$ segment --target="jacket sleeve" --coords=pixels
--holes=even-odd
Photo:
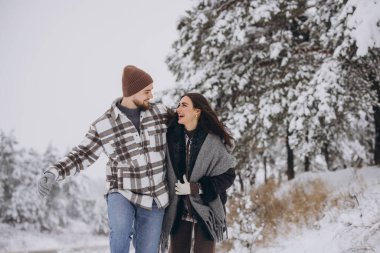
[[[220,194],[224,192],[232,185],[234,181],[236,176],[234,168],[230,168],[229,170],[222,174],[217,176],[207,177],[207,176],[200,179],[199,181],[203,193],[200,195],[202,199],[205,203],[207,203],[213,200]]]
[[[103,151],[101,141],[97,132],[94,126],[90,126],[89,130],[86,134],[84,140],[76,147],[65,157],[58,162],[46,169],[45,171],[54,171],[53,173],[58,175],[57,180],[63,180],[66,176],[70,176],[72,174],[76,174],[83,170],[95,162]]]

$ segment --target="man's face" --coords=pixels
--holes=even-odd
[[[132,100],[138,108],[142,109],[140,110],[145,110],[149,109],[149,100],[153,98],[152,92],[153,88],[153,83],[152,83],[140,91],[133,95]]]

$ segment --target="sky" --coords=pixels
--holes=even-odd
[[[130,64],[136,65],[153,76],[155,91],[175,87],[175,80],[164,61],[169,52],[172,44],[179,37],[176,27],[178,21],[193,4],[191,0],[177,0],[143,1],[121,0],[106,1],[94,0],[35,0],[31,1],[13,0],[0,0],[0,129],[8,133],[12,131],[21,146],[27,148],[33,148],[42,153],[51,144],[63,154],[79,143],[83,138],[90,124],[107,110],[115,99],[121,96],[121,79],[123,66]]]

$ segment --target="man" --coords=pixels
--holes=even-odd
[[[57,163],[46,169],[39,181],[39,195],[44,198],[50,191],[53,184],[57,181],[63,180],[67,176],[78,173],[96,161],[103,151],[109,158],[106,169],[106,178],[108,190],[106,197],[107,201],[110,232],[110,245],[111,253],[129,252],[130,236],[133,232],[136,253],[157,253],[165,207],[169,204],[168,191],[165,178],[165,157],[167,108],[162,105],[148,103],[152,97],[153,81],[150,75],[137,67],[129,65],[124,68],[122,82],[123,97],[114,101],[110,109],[106,112],[92,124],[82,143],[71,151],[68,155]]]

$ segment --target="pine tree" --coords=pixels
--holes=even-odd
[[[2,131],[0,131],[0,199],[2,200],[0,204],[0,213],[5,214],[8,206],[10,205],[10,201],[12,197],[13,191],[15,186],[18,182],[16,181],[10,176],[14,170],[17,165],[17,160],[20,154],[15,149],[17,142],[15,138],[12,133],[7,135]],[[1,217],[1,222],[5,222],[7,218],[3,215]]]
[[[0,205],[1,218],[0,222],[9,224],[24,229],[35,229],[53,231],[57,231],[75,226],[80,223],[87,227],[87,231],[91,231],[104,234],[107,229],[107,222],[105,204],[103,200],[99,201],[99,196],[93,196],[94,189],[99,186],[83,175],[77,177],[69,178],[64,181],[54,185],[52,190],[45,200],[40,199],[38,195],[37,185],[38,179],[41,175],[43,170],[58,160],[60,156],[57,150],[53,146],[49,146],[44,154],[42,155],[32,149],[19,149],[17,140],[12,133],[7,135],[0,130],[0,196],[1,200]]]
[[[167,60],[170,69],[175,75],[180,86],[172,94],[177,95],[189,90],[194,90],[202,93],[209,99],[238,140],[235,154],[238,159],[238,175],[251,181],[258,167],[263,167],[264,158],[272,159],[273,154],[278,154],[274,159],[286,162],[286,168],[278,167],[272,174],[287,172],[289,179],[294,176],[295,171],[344,168],[360,160],[370,162],[369,156],[364,153],[371,148],[363,135],[371,134],[372,130],[365,130],[372,122],[365,108],[375,106],[377,102],[373,92],[376,81],[369,85],[366,77],[359,77],[365,87],[357,87],[350,77],[361,66],[351,62],[363,49],[355,47],[355,41],[348,33],[352,19],[350,12],[358,1],[267,1],[201,1],[178,23],[179,39],[173,43],[173,50]]]
[[[173,54],[168,57],[169,68],[177,75],[177,80],[181,83],[192,84],[187,88],[196,90],[207,96],[233,133],[238,140],[238,145],[235,153],[239,162],[239,168],[245,171],[238,171],[239,176],[243,173],[245,178],[254,178],[252,164],[261,164],[263,157],[270,157],[274,153],[282,154],[283,159],[292,152],[291,146],[287,145],[289,120],[288,113],[290,101],[295,99],[293,90],[296,85],[301,82],[307,83],[315,69],[313,63],[321,60],[313,56],[315,50],[307,53],[309,49],[315,47],[315,43],[310,42],[309,31],[301,26],[304,19],[301,15],[306,7],[305,1],[201,1],[197,7],[188,14],[179,24],[180,38],[174,44]],[[272,149],[279,149],[278,144],[282,146],[283,151],[279,152]],[[294,163],[292,158],[288,164]]]
[[[179,38],[173,43],[173,48],[167,59],[168,66],[175,76],[179,85],[170,95],[177,97],[189,90],[198,91],[207,97],[238,141],[235,153],[238,163],[236,168],[241,192],[233,192],[242,202],[238,207],[248,205],[242,196],[246,195],[255,181],[255,174],[260,170],[265,170],[266,177],[276,177],[280,182],[285,172],[290,180],[298,172],[317,170],[331,170],[371,163],[373,153],[376,163],[380,161],[379,57],[380,39],[379,23],[380,19],[380,1],[338,0],[307,0],[301,1],[269,0],[247,1],[226,0],[222,1],[200,0],[178,23]],[[233,219],[233,230],[238,234],[245,234],[248,227],[253,229],[251,239],[259,238],[260,228],[251,228],[246,220],[252,220],[248,213]],[[253,242],[238,237],[234,243],[250,248]]]

